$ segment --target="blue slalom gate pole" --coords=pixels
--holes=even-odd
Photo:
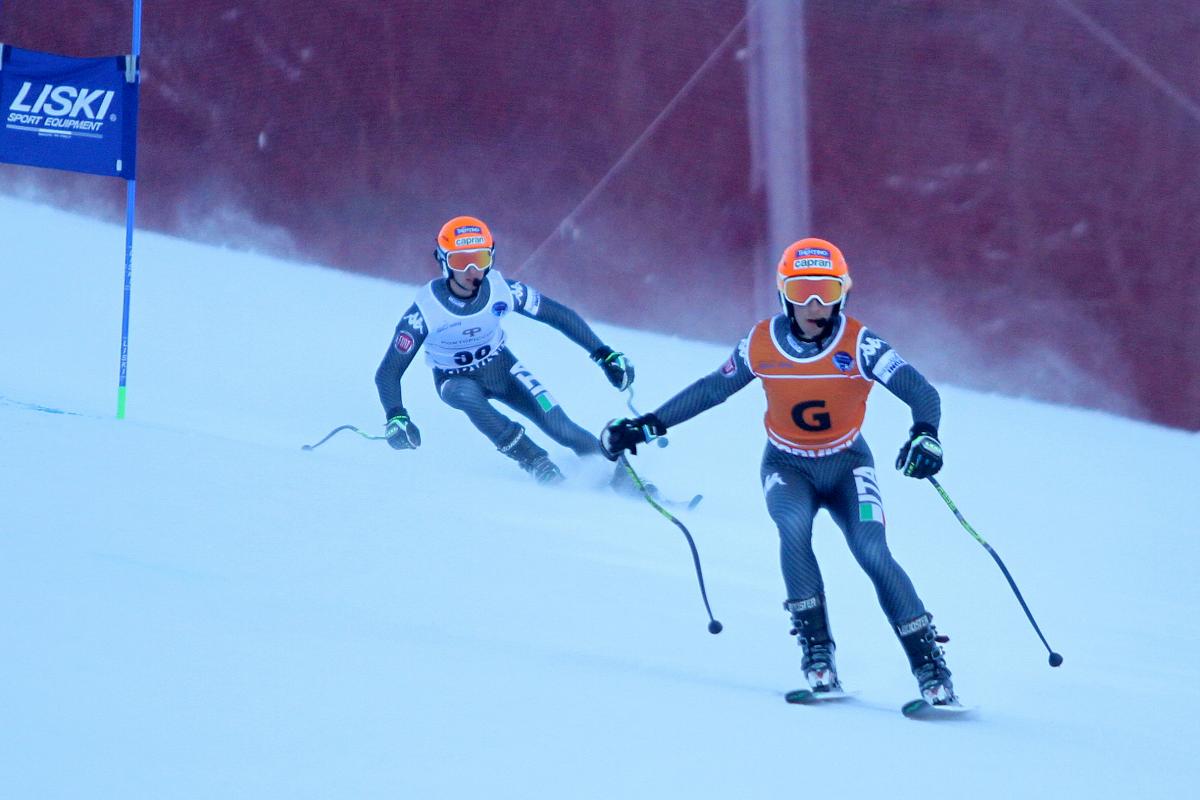
[[[127,203],[124,272],[124,289],[117,411],[117,419],[125,419],[126,407],[129,321],[130,311],[133,238],[136,198],[136,179],[129,179],[127,183]],[[141,28],[142,0],[134,0],[132,11],[132,59],[127,68],[127,80],[135,82],[139,79],[139,66],[141,43]]]

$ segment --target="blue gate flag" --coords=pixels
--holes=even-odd
[[[39,52],[0,44],[0,112],[4,113],[0,137],[0,162],[135,179],[138,99],[138,71],[133,56],[78,58]]]

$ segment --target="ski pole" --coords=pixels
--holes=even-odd
[[[946,491],[933,476],[927,477],[963,527],[984,547],[996,562],[1003,573],[1034,629],[1049,653],[1049,663],[1051,667],[1059,667],[1063,661],[1063,657],[1052,649],[1041,631],[1014,580],[1000,557],[982,536],[975,531],[962,515]]]
[[[618,458],[619,462],[629,474],[635,485],[647,501],[664,516],[677,526],[684,534],[690,547],[702,597],[710,622],[708,626],[709,632],[715,635],[720,633],[723,629],[723,625],[713,617],[706,591],[698,552],[693,539],[689,531],[680,521],[653,498],[646,485],[632,467],[625,455],[621,454]]]
[[[321,445],[338,433],[347,430],[351,431],[368,440],[381,440],[386,439],[386,436],[379,436],[368,434],[353,425],[340,425],[334,429],[328,434],[314,444],[310,444],[302,445],[302,450],[307,451],[312,450]]]
[[[641,416],[640,412],[635,408],[632,402],[634,391],[632,385],[625,390],[628,392],[627,405],[631,412],[636,416]],[[669,442],[667,436],[657,437],[656,440],[657,446],[661,448],[668,446]]]

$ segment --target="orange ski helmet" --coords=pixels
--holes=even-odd
[[[489,228],[482,220],[469,216],[457,216],[447,221],[439,230],[435,257],[442,267],[445,277],[450,278],[450,270],[463,271],[473,266],[486,272],[493,264],[495,247],[493,238]]]
[[[790,303],[802,305],[815,297],[821,304],[835,307],[835,314],[839,311],[851,287],[852,283],[847,264],[841,250],[826,240],[811,237],[799,240],[789,245],[784,251],[777,265],[777,287],[785,312]]]

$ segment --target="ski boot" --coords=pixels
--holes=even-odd
[[[536,479],[538,483],[545,485],[554,485],[564,481],[565,477],[557,466],[549,458],[545,453],[525,463],[520,464],[522,468]]]
[[[896,631],[924,700],[932,706],[959,705],[951,680],[951,673],[946,664],[943,651],[939,644],[949,641],[948,637],[939,635],[932,623],[932,615],[926,613],[910,621],[897,626]]]
[[[553,485],[563,482],[565,478],[560,470],[550,459],[546,451],[534,443],[525,433],[522,427],[516,425],[517,433],[509,444],[498,448],[499,451],[516,461],[519,466],[542,485]]]
[[[813,694],[841,693],[842,689],[837,673],[835,659],[835,644],[830,635],[827,611],[823,593],[806,599],[789,600],[784,603],[784,609],[790,612],[793,627],[790,633],[796,636],[803,653],[801,668]]]

